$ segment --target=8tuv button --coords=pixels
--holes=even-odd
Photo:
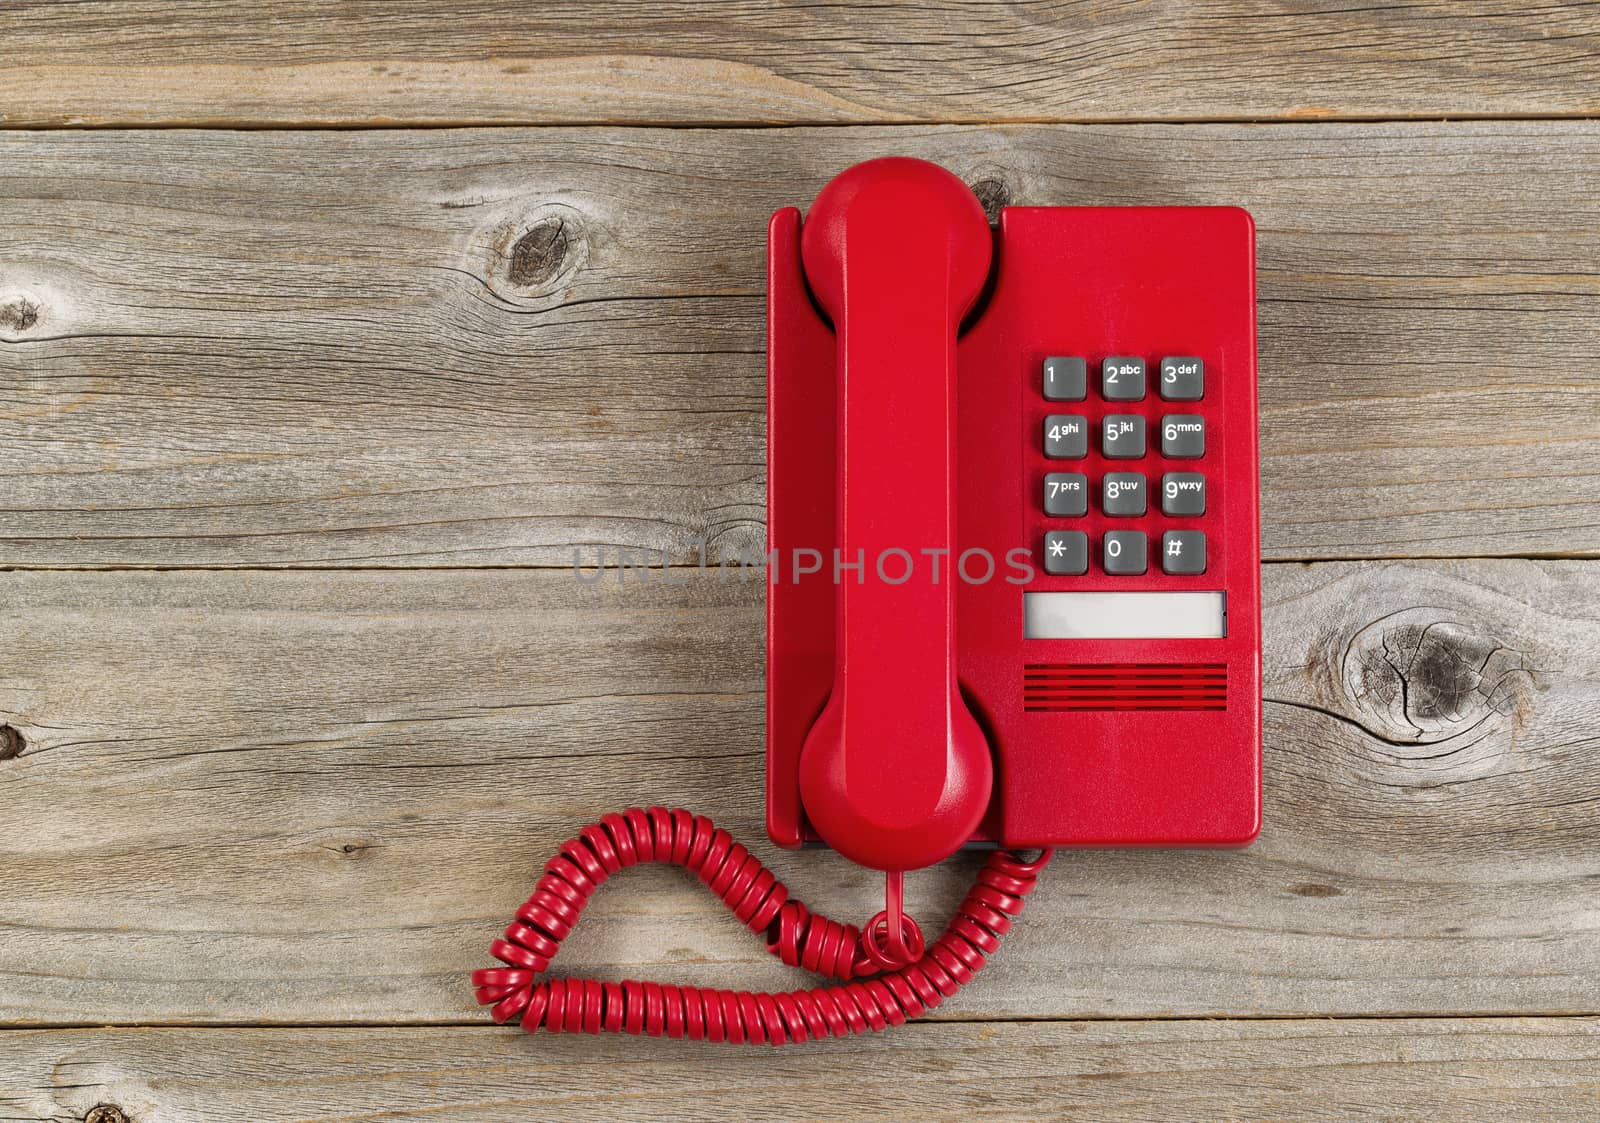
[[[1107,472],[1102,481],[1102,509],[1107,516],[1143,516],[1147,511],[1146,480],[1142,474],[1126,472]]]

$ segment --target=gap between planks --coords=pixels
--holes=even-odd
[[[232,565],[23,565],[0,566],[0,574],[19,573],[337,573],[561,572],[572,568],[570,564],[511,563],[472,565],[370,565],[298,564],[270,565],[254,564]],[[1600,561],[1600,551],[1551,551],[1502,554],[1418,554],[1278,557],[1260,560],[1262,567],[1352,563],[1518,561]],[[665,573],[718,572],[721,566],[676,561],[666,566],[629,566],[631,572]],[[628,583],[658,583],[656,577],[641,577]],[[737,573],[739,569],[729,566],[729,573]]]
[[[804,120],[782,121],[711,118],[693,121],[673,120],[645,121],[623,118],[565,119],[528,118],[514,120],[466,117],[412,122],[383,121],[343,122],[309,120],[263,121],[235,118],[178,118],[153,122],[137,121],[0,124],[0,133],[156,131],[199,130],[218,132],[319,132],[414,131],[620,128],[642,130],[706,131],[710,130],[771,131],[810,129],[923,129],[935,127],[1088,126],[1292,126],[1352,124],[1448,124],[1514,122],[1575,122],[1600,121],[1600,112],[1574,110],[1532,113],[1398,114],[1341,114],[1312,118],[1303,117],[1234,115],[1157,117],[1135,116],[1034,117],[1030,116],[956,117],[938,120],[908,117],[868,121]]]
[[[1600,1017],[1599,1008],[1591,1011],[1550,1011],[1534,1010],[1462,1013],[1450,1012],[1413,1012],[1294,1014],[1139,1015],[1097,1014],[1061,1015],[977,1015],[923,1016],[905,1024],[954,1026],[961,1025],[1094,1024],[1162,1024],[1372,1022],[1463,1021],[1484,1024],[1532,1019],[1581,1021]],[[500,1031],[507,1028],[485,1017],[478,1019],[448,1019],[436,1021],[398,1021],[389,1019],[260,1021],[242,1020],[195,1022],[167,1020],[0,1023],[0,1033],[91,1032],[102,1030],[166,1030],[197,1032],[396,1029],[407,1030],[475,1030]]]

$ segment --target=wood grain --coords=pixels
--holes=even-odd
[[[91,1030],[4,1033],[9,1062],[0,1074],[0,1120],[79,1120],[96,1107],[116,1108],[138,1123],[319,1120],[728,1119],[904,1119],[913,1109],[920,1118],[1053,1118],[1125,1123],[1158,1119],[1592,1119],[1600,1067],[1600,1020],[1519,1018],[1505,1019],[945,1024],[908,1026],[877,1037],[772,1050],[633,1039],[539,1037],[497,1029]]]
[[[0,125],[638,123],[706,124],[1215,119],[1595,114],[1600,107],[1600,15],[1590,2],[1529,5],[1503,0],[1320,5],[1214,0],[1204,3],[962,3],[948,0],[901,6],[771,5],[735,0],[639,4],[471,2],[444,7],[418,0],[378,5],[274,3],[270,21],[245,0],[196,4],[136,0],[87,4],[10,6],[0,27]]]
[[[482,1018],[465,983],[557,844],[605,810],[646,802],[690,805],[752,843],[807,903],[841,919],[869,916],[882,884],[832,854],[776,852],[762,841],[761,586],[674,570],[683,582],[581,584],[562,571],[403,572],[8,573],[0,577],[8,629],[0,676],[0,717],[24,738],[21,754],[1,761],[0,1022],[12,1025],[259,1022],[443,1022]],[[1590,562],[1473,562],[1277,565],[1266,567],[1266,827],[1259,843],[1242,852],[1087,852],[1062,855],[989,972],[940,1012],[950,1018],[1600,1012],[1600,777],[1600,566]],[[801,985],[702,890],[673,869],[638,869],[599,895],[557,963],[565,971],[759,988]],[[932,926],[952,909],[977,863],[966,858],[910,879],[910,908]]]
[[[841,166],[900,151],[946,162],[992,203],[1243,203],[1259,222],[1264,554],[1270,559],[1479,555],[1600,556],[1600,318],[1599,124],[1546,122],[1454,125],[1199,126],[765,130],[526,130],[370,132],[149,132],[0,134],[6,220],[0,227],[1,566],[556,565],[604,546],[649,549],[681,562],[704,540],[716,551],[760,551],[764,528],[763,229],[772,208],[807,200]]]

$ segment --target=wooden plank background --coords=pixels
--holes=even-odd
[[[1593,122],[1470,124],[831,129],[0,134],[10,219],[0,231],[0,386],[19,404],[0,563],[30,566],[571,565],[574,545],[647,547],[684,561],[697,542],[760,554],[764,528],[764,216],[811,196],[839,166],[895,150],[941,159],[998,202],[1244,203],[1259,223],[1264,555],[1270,559],[1490,555],[1600,555],[1600,319],[1593,314],[1600,287],[1600,130]]]
[[[556,845],[600,813],[646,800],[693,807],[751,841],[762,838],[762,588],[706,574],[683,582],[582,584],[562,569],[320,573],[15,573],[3,719],[26,736],[28,750],[1,765],[9,819],[7,923],[0,931],[0,1005],[15,1024],[473,1021],[476,1010],[466,981]],[[1600,805],[1600,600],[1592,562],[1506,561],[1269,565],[1265,587],[1266,801],[1262,839],[1241,852],[1088,852],[1063,855],[990,970],[939,1015],[995,1018],[1584,1013],[1593,1009],[1600,963],[1595,812]],[[692,983],[787,988],[798,983],[698,885],[674,869],[635,870],[600,894],[561,954],[565,969],[617,978],[669,975]],[[881,906],[881,880],[833,855],[762,849],[763,858],[810,904],[841,918],[864,918]],[[916,914],[948,915],[976,870],[976,857],[908,879]]]
[[[726,124],[1477,116],[1592,116],[1600,106],[1600,35],[1592,2],[1526,4],[1517,0],[1283,3],[1242,0],[1009,3],[945,0],[903,5],[764,4],[754,0],[673,0],[640,4],[479,0],[443,5],[414,0],[376,4],[284,2],[265,10],[249,0],[212,0],[202,5],[138,0],[34,6],[6,27],[0,83],[0,125],[222,125],[558,123]]]
[[[12,6],[0,13],[0,1089],[0,1121],[569,1117],[1594,1118],[1600,1095],[1600,294],[1600,6],[1592,4],[936,3],[869,9],[721,2],[655,5],[186,5],[150,1]],[[989,972],[923,1026],[781,1054],[663,1042],[538,1039],[487,1026],[465,983],[552,848],[586,820],[628,802],[681,802],[711,814],[759,849],[810,905],[856,920],[877,907],[872,879],[834,856],[761,846],[762,590],[683,563],[752,551],[763,537],[763,221],[853,161],[893,151],[946,163],[994,209],[1009,203],[1242,203],[1260,227],[1267,808],[1262,840],[1241,853],[1075,853],[1060,858]],[[799,986],[697,886],[670,870],[638,870],[602,894],[562,953],[561,970],[739,986]],[[928,922],[949,913],[976,863],[966,858],[911,880],[912,908]],[[654,551],[654,579],[581,583],[569,567],[625,547]]]
[[[1052,1118],[1118,1123],[1177,1118],[1278,1120],[1511,1118],[1588,1123],[1593,1119],[1594,1071],[1600,1060],[1600,1023],[1591,1018],[1430,1020],[1057,1022],[916,1025],[850,1043],[848,1062],[872,1079],[841,1080],[845,1051],[834,1042],[768,1049],[723,1049],[711,1064],[701,1048],[666,1040],[552,1037],[537,1044],[494,1029],[140,1029],[13,1033],[11,1044],[23,1068],[39,1075],[33,1087],[0,1086],[0,1119],[92,1119],[97,1107],[115,1103],[132,1119],[280,1119],[286,1104],[303,1104],[314,1119],[416,1120],[501,1118],[629,1120],[803,1117],[902,1120],[910,1116],[969,1119]]]

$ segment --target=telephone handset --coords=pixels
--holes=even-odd
[[[952,173],[922,161],[888,158],[862,164],[836,177],[820,193],[802,230],[801,252],[810,291],[831,320],[836,337],[836,542],[845,557],[876,558],[891,550],[928,547],[948,551],[955,543],[956,338],[959,325],[978,297],[990,270],[991,236],[985,215],[973,193]],[[895,872],[942,861],[967,842],[989,804],[993,777],[990,746],[958,690],[955,654],[955,586],[913,580],[896,585],[875,581],[837,584],[834,667],[828,699],[804,738],[797,780],[810,823],[832,847],[857,864]],[[916,480],[915,487],[886,486],[895,479]]]
[[[1260,826],[1260,651],[1253,226],[1245,211],[1224,207],[1007,207],[993,233],[975,196],[949,171],[919,160],[886,157],[849,168],[822,189],[804,222],[792,206],[772,215],[768,259],[767,825],[780,846],[823,844],[886,875],[886,907],[861,930],[810,912],[752,855],[704,817],[654,806],[606,816],[565,843],[491,952],[504,966],[473,973],[478,1000],[533,1032],[619,1032],[773,1044],[882,1029],[931,1010],[970,981],[996,949],[1056,846],[1236,846],[1250,843]],[[692,870],[781,961],[837,979],[834,985],[774,994],[544,976],[590,895],[614,873],[644,861],[672,862]],[[945,932],[930,944],[901,908],[902,876],[970,845],[994,849]]]

